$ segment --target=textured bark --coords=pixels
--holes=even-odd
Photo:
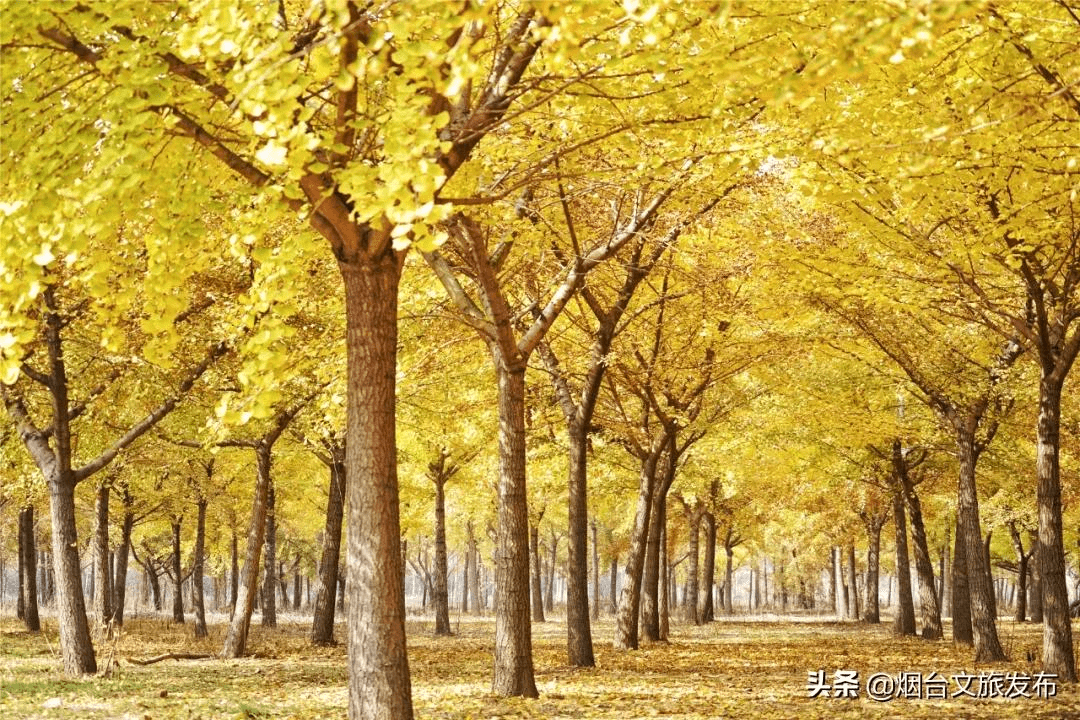
[[[196,638],[207,637],[207,631],[204,602],[203,578],[204,574],[205,538],[205,529],[206,511],[208,502],[205,497],[200,496],[197,500],[196,536],[193,552],[192,585],[192,604],[195,620],[194,634]]]
[[[19,512],[19,545],[20,593],[19,597],[22,607],[22,619],[27,630],[31,632],[40,632],[40,625],[37,583],[37,554],[34,527],[34,511],[33,506],[28,505]]]
[[[558,538],[552,529],[548,546],[550,553],[550,560],[547,566],[547,580],[545,586],[545,611],[552,612],[554,608],[554,588],[555,574],[557,561]]]
[[[666,521],[661,528],[660,549],[660,566],[658,588],[658,623],[659,631],[658,636],[661,641],[667,641],[669,633],[670,605],[674,595],[672,568],[670,567],[667,537]]]
[[[965,556],[976,662],[994,662],[1004,660],[1005,656],[997,635],[992,580],[989,564],[984,550],[979,522],[979,512],[975,473],[978,454],[974,441],[974,429],[966,428],[957,433],[960,463],[957,512],[960,519],[959,535],[965,545]]]
[[[891,454],[894,480],[899,486],[899,490],[903,495],[910,522],[910,530],[919,585],[919,602],[922,625],[921,634],[923,639],[932,640],[941,639],[943,635],[940,607],[935,584],[932,562],[922,516],[921,505],[916,489],[907,454],[900,439],[894,439]]]
[[[121,494],[124,510],[123,518],[121,526],[121,538],[115,554],[115,566],[112,585],[113,589],[113,621],[118,627],[123,625],[125,610],[128,565],[131,548],[131,538],[134,522],[133,499],[126,487]]]
[[[1044,622],[1043,603],[1043,585],[1041,571],[1039,565],[1039,544],[1037,534],[1032,540],[1032,555],[1029,566],[1028,602],[1031,622],[1040,624]]]
[[[667,487],[662,476],[652,498],[652,508],[646,545],[641,594],[641,615],[640,638],[647,643],[661,641],[659,596],[661,579],[666,583],[667,577],[661,578],[660,573],[661,537],[666,524],[666,505]]]
[[[836,563],[836,550],[835,546],[830,546],[829,586],[829,598],[831,609],[833,613],[839,615],[838,593]]]
[[[235,524],[233,526],[231,536],[230,561],[231,572],[230,573],[229,598],[229,606],[230,616],[234,613],[238,597],[239,579],[240,567],[239,569],[238,541]]]
[[[1065,373],[1055,374],[1051,376],[1044,375],[1040,384],[1037,453],[1039,536],[1039,551],[1037,560],[1042,583],[1042,606],[1044,625],[1043,662],[1044,671],[1057,674],[1064,682],[1076,682],[1077,677],[1070,621],[1065,559],[1063,543],[1059,445],[1062,383]],[[1070,362],[1064,365],[1066,373]]]
[[[276,627],[276,614],[277,605],[276,600],[277,588],[276,517],[275,513],[276,499],[275,484],[271,475],[268,484],[266,506],[264,540],[263,576],[261,588],[261,625],[265,627]]]
[[[684,602],[684,618],[687,622],[697,625],[702,624],[698,609],[699,571],[699,545],[701,518],[702,516],[698,508],[687,506],[684,501],[685,516],[688,526],[688,548],[687,587]]]
[[[346,444],[348,535],[347,612],[349,673],[349,717],[353,719],[383,717],[408,720],[412,717],[411,688],[405,638],[405,613],[396,455],[395,402],[397,330],[397,298],[400,273],[398,258],[388,249],[374,260],[339,262],[345,285],[347,330],[348,400]]]
[[[461,610],[462,614],[468,614],[470,610],[469,596],[471,587],[471,580],[472,576],[475,572],[472,567],[474,559],[471,546],[467,545],[463,555],[461,589],[462,587],[461,600]]]
[[[529,531],[526,482],[525,405],[525,362],[511,362],[499,349],[498,344],[492,343],[492,350],[498,378],[499,432],[499,457],[497,550],[496,561],[496,629],[493,692],[503,696],[538,697],[533,671],[529,595]]]
[[[608,609],[613,616],[617,610],[616,600],[617,596],[617,584],[618,562],[618,556],[613,554],[609,568],[609,586]]]
[[[112,576],[109,566],[109,505],[110,485],[108,479],[97,486],[95,497],[95,513],[96,523],[93,541],[94,545],[93,568],[95,591],[93,608],[95,621],[106,625],[111,621],[113,613],[112,608],[113,593],[112,588]]]
[[[895,488],[893,495],[893,516],[895,529],[896,565],[898,588],[898,608],[895,620],[894,631],[899,636],[915,635],[916,629],[910,573],[907,536],[905,503],[899,488]]]
[[[173,622],[181,624],[185,623],[182,587],[183,579],[181,560],[181,534],[182,516],[174,516],[171,522],[172,544],[172,552],[170,558],[171,569],[169,576],[172,583],[172,618]]]
[[[246,541],[244,561],[240,574],[240,580],[234,608],[221,655],[227,658],[235,658],[244,655],[256,595],[259,585],[258,580],[261,550],[264,542],[266,503],[272,469],[271,448],[261,444],[256,450],[257,468],[257,480],[253,495],[251,516]]]
[[[334,643],[333,633],[335,614],[335,594],[340,556],[342,524],[346,483],[346,475],[344,459],[344,448],[337,446],[331,449],[333,456],[329,467],[330,476],[325,523],[323,533],[323,546],[320,560],[311,635],[311,642],[315,645],[330,645]]]
[[[960,521],[958,515],[954,550],[952,584],[952,612],[953,642],[970,645],[974,643],[971,616],[970,593],[969,594],[965,543],[961,539]]]
[[[536,525],[532,525],[530,529],[530,539],[531,547],[530,552],[531,566],[530,579],[531,601],[531,621],[536,622],[545,622],[544,607],[542,596],[542,581],[541,562],[539,542],[539,531]]]
[[[951,555],[952,545],[951,541],[952,533],[952,526],[947,523],[945,541],[941,550],[941,594],[940,607],[943,613],[947,613],[951,616],[953,583],[952,576],[952,559]]]
[[[702,525],[705,544],[702,573],[702,582],[700,623],[712,622],[715,618],[714,602],[715,566],[716,544],[716,528],[715,519],[712,513],[707,512],[702,515]]]
[[[483,599],[481,594],[481,590],[480,575],[481,577],[480,559],[472,522],[470,519],[467,523],[467,540],[468,542],[467,551],[472,560],[472,566],[473,570],[469,587],[469,591],[472,597],[473,614],[480,614],[483,608]]]
[[[432,474],[432,479],[435,484],[435,581],[434,586],[435,636],[447,636],[451,634],[449,615],[448,580],[448,566],[446,540],[445,499],[445,487],[450,469],[446,464],[448,454],[444,449],[440,456],[438,467]]]
[[[885,514],[863,519],[866,525],[868,546],[867,553],[866,594],[866,604],[863,618],[865,622],[872,624],[880,623],[879,596],[880,535],[882,527],[885,521]]]
[[[652,496],[656,480],[657,462],[663,445],[656,442],[643,461],[639,476],[639,484],[634,523],[625,568],[626,581],[620,593],[616,613],[616,627],[613,645],[617,650],[637,649],[639,642],[639,615],[642,579],[648,530],[651,523]]]
[[[61,640],[60,644],[65,672],[69,674],[88,674],[96,672],[97,668],[90,634],[82,588],[75,515],[74,482],[55,480],[49,483],[52,527],[52,540],[56,580],[56,608]]]
[[[733,600],[733,557],[734,549],[741,541],[734,532],[733,526],[729,525],[725,533],[724,546],[726,558],[724,590],[724,606],[725,614],[729,616],[734,614]],[[835,579],[835,572],[833,576]]]
[[[600,385],[597,379],[593,398],[587,395],[589,385],[579,407],[577,416],[569,426],[568,513],[567,582],[567,645],[568,663],[575,667],[591,667],[595,665],[591,634],[591,624],[588,591],[588,566],[587,543],[588,517],[587,488],[587,456],[588,430]],[[594,558],[596,530],[593,522]],[[598,599],[594,594],[594,617]],[[594,561],[594,590],[597,585]]]

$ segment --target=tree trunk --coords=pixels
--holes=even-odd
[[[977,454],[974,444],[974,431],[965,429],[957,434],[960,462],[957,512],[960,519],[959,535],[965,545],[965,557],[976,662],[994,662],[1004,660],[1005,656],[997,635],[992,580],[989,564],[984,550],[979,523],[979,512],[975,474]]]
[[[730,545],[725,545],[726,562],[725,571],[725,603],[725,613],[730,616],[734,614],[733,599],[733,556],[734,548]]]
[[[276,525],[275,512],[276,498],[275,483],[270,476],[267,493],[264,541],[263,579],[261,590],[261,625],[265,627],[276,627],[277,560],[276,555]]]
[[[703,574],[702,581],[702,604],[700,618],[700,623],[713,622],[715,613],[714,609],[713,588],[715,581],[716,524],[712,513],[707,512],[703,514],[704,538],[705,542]]]
[[[834,614],[839,615],[838,594],[836,563],[836,549],[833,545],[830,549],[829,595],[829,600],[831,608]]]
[[[672,584],[672,568],[670,567],[667,537],[666,521],[661,528],[661,534],[659,550],[660,554],[660,563],[658,589],[658,623],[659,631],[658,636],[661,641],[667,641],[669,633],[670,607],[673,593],[671,592]]]
[[[195,618],[194,634],[196,638],[207,637],[207,630],[204,603],[203,578],[204,572],[205,538],[205,526],[207,503],[207,499],[200,496],[197,501],[197,516],[192,575],[192,605]]]
[[[687,513],[688,531],[688,548],[687,587],[684,605],[684,619],[689,623],[700,626],[701,620],[698,611],[698,597],[699,579],[698,575],[699,549],[699,537],[701,514],[690,509]]]
[[[591,667],[596,665],[592,645],[588,590],[587,534],[588,528],[587,479],[587,446],[588,428],[591,421],[593,401],[584,403],[588,406],[584,419],[569,424],[568,519],[567,533],[568,541],[566,574],[567,572],[567,639],[568,665],[575,667]],[[595,564],[596,552],[595,547],[596,529],[594,520],[593,527],[594,557],[594,594],[597,586]],[[594,596],[594,606],[599,601]]]
[[[123,495],[124,514],[122,522],[120,543],[116,551],[116,560],[112,583],[113,589],[113,622],[119,627],[123,625],[124,620],[128,563],[131,550],[131,538],[134,522],[133,500],[126,490]]]
[[[1013,520],[1006,524],[1009,531],[1012,543],[1017,556],[1017,571],[1018,577],[1015,596],[1016,600],[1014,619],[1017,622],[1025,622],[1027,618],[1027,585],[1028,565],[1031,555],[1030,550],[1025,554],[1022,537]]]
[[[90,635],[83,592],[76,525],[74,496],[75,482],[67,478],[53,478],[49,480],[53,553],[56,579],[56,607],[64,669],[67,674],[93,674],[97,669],[93,646]]]
[[[652,508],[646,546],[642,581],[641,600],[641,625],[640,630],[641,640],[647,642],[658,642],[661,638],[659,624],[660,558],[660,542],[666,522],[666,483],[661,479],[652,498]],[[663,581],[668,581],[664,576]]]
[[[19,512],[19,539],[20,599],[22,607],[22,619],[27,630],[31,632],[40,632],[40,626],[37,585],[37,552],[35,538],[33,506],[28,505]]]
[[[1028,602],[1031,622],[1040,624],[1044,622],[1043,605],[1043,586],[1038,557],[1039,553],[1038,536],[1034,535],[1032,544],[1031,557],[1028,567],[1030,575],[1028,585]]]
[[[894,627],[895,634],[903,636],[915,635],[916,630],[912,592],[907,539],[905,504],[899,488],[895,488],[893,494],[893,514],[895,530],[896,561],[895,561],[898,586],[898,607]]]
[[[959,515],[957,515],[953,565],[952,600],[952,614],[953,642],[969,645],[973,644],[973,633],[971,619],[970,592],[969,594],[965,543],[962,540]]]
[[[496,579],[496,633],[493,692],[503,696],[538,697],[533,671],[529,595],[529,532],[526,478],[526,453],[524,416],[525,398],[525,364],[516,362],[510,364],[494,343],[492,347],[498,378],[499,432],[499,452],[498,511]]]
[[[609,568],[609,595],[608,600],[609,608],[609,612],[614,615],[617,610],[616,600],[617,596],[617,584],[618,562],[618,557],[613,554]]]
[[[553,612],[554,608],[554,588],[555,572],[557,561],[557,553],[558,537],[551,530],[550,545],[551,558],[548,567],[548,575],[545,587],[545,609],[549,612]]]
[[[245,557],[234,608],[221,656],[228,658],[235,658],[244,655],[256,593],[259,587],[258,578],[261,552],[264,542],[264,537],[267,501],[272,466],[271,447],[260,446],[256,449],[257,467],[257,481],[253,496],[251,516],[246,543]]]
[[[1037,454],[1039,541],[1038,565],[1042,583],[1042,607],[1044,620],[1043,667],[1045,672],[1056,674],[1064,682],[1076,682],[1077,678],[1070,621],[1065,559],[1063,545],[1060,464],[1059,460],[1061,397],[1063,380],[1044,375],[1040,383]]]
[[[323,546],[320,561],[311,636],[311,640],[314,645],[332,645],[334,641],[333,635],[335,612],[335,597],[338,580],[344,500],[347,477],[343,458],[336,455],[330,468],[330,479],[325,523],[323,535]]]
[[[870,624],[880,624],[879,595],[879,569],[881,524],[877,521],[867,523],[867,538],[868,542],[866,584],[866,603],[864,621]]]
[[[173,592],[172,603],[172,616],[173,622],[181,624],[185,622],[183,606],[182,585],[183,579],[181,561],[181,516],[174,516],[171,523],[172,537],[171,572],[170,577]]]
[[[107,625],[112,617],[112,601],[113,597],[109,559],[109,502],[110,488],[109,481],[105,480],[96,487],[95,510],[96,523],[94,537],[94,564],[93,569],[95,590],[93,611],[96,621]]]
[[[656,465],[662,448],[657,442],[642,463],[634,522],[625,570],[626,580],[619,596],[616,614],[616,629],[613,644],[617,650],[637,649],[639,644],[639,615],[642,580],[648,531],[651,524],[652,495],[656,481]]]
[[[468,614],[470,606],[469,599],[469,594],[471,587],[471,578],[475,571],[471,568],[474,561],[471,547],[467,544],[463,554],[462,571],[462,575],[461,614]]]
[[[470,585],[470,590],[472,597],[473,614],[480,614],[483,604],[481,593],[480,576],[480,558],[471,520],[467,522],[468,542],[468,553],[472,560],[472,564],[473,570]]]
[[[298,551],[294,556],[293,569],[293,595],[292,610],[295,612],[300,610],[303,591],[303,579],[300,572],[300,556]]]
[[[349,718],[389,717],[401,720],[412,719],[411,687],[406,649],[404,591],[396,459],[395,398],[397,332],[397,295],[401,268],[394,253],[388,250],[374,260],[339,262],[345,285],[347,331],[348,415],[346,439],[348,555],[347,592],[348,595]]]
[[[920,501],[913,488],[907,494],[907,508],[911,522],[911,536],[914,547],[916,570],[919,583],[919,592],[920,614],[922,623],[921,637],[926,640],[937,640],[943,637],[940,608],[937,595],[932,564],[922,517]]]
[[[435,616],[435,636],[447,636],[451,634],[449,615],[448,576],[448,566],[446,542],[445,513],[445,478],[436,478],[435,483],[435,588],[434,596]]]
[[[599,618],[600,596],[600,583],[598,539],[598,528],[594,517],[591,524],[592,542],[592,601],[590,607],[592,621]],[[570,620],[569,606],[571,603],[569,587],[573,573],[570,571],[568,559],[568,624]],[[592,657],[591,628],[589,634],[589,656]],[[595,664],[594,660],[587,665],[591,666]]]
[[[545,622],[544,608],[541,581],[542,576],[539,543],[539,528],[533,525],[530,530],[531,554],[531,580],[530,584],[531,596],[531,621],[536,622]]]
[[[951,550],[952,548],[951,537],[952,526],[947,523],[945,541],[941,551],[941,562],[942,566],[941,575],[941,584],[942,586],[940,607],[943,613],[948,612],[951,618],[953,580],[952,577],[952,565]]]
[[[860,606],[857,582],[857,575],[854,546],[854,543],[848,543],[848,579],[851,590],[850,591],[849,618],[858,620],[860,616]]]

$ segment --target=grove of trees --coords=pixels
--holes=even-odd
[[[969,644],[976,662],[1005,659],[999,617],[1043,623],[1042,669],[1077,681],[1071,622],[1080,581],[1075,488],[1080,465],[1080,407],[1073,368],[1080,342],[1080,8],[1068,0],[937,3],[586,1],[326,0],[0,3],[0,400],[0,572],[29,632],[55,615],[65,673],[97,672],[93,628],[119,628],[140,594],[205,637],[209,612],[226,613],[222,658],[245,655],[253,616],[272,626],[279,613],[310,609],[312,644],[347,643],[350,718],[412,718],[406,605],[431,606],[437,635],[452,634],[451,612],[494,616],[493,693],[536,698],[531,624],[565,611],[567,665],[593,667],[597,642],[626,651],[667,639],[671,621],[701,624],[749,609],[834,613],[933,641]],[[614,637],[594,633],[599,615],[615,617]]]

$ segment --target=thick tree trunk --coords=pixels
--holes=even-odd
[[[22,606],[22,619],[27,630],[31,632],[40,632],[40,626],[37,584],[37,555],[34,526],[34,506],[28,505],[19,512],[19,558],[20,580],[19,586],[20,592],[19,598]]]
[[[183,578],[181,560],[181,529],[182,517],[174,516],[171,523],[172,539],[171,570],[170,579],[172,583],[172,618],[173,622],[181,624],[185,623],[182,588]]]
[[[900,636],[915,635],[916,630],[909,561],[907,537],[905,504],[899,488],[895,488],[893,495],[893,516],[895,529],[896,567],[898,586],[898,608],[894,625],[894,632]]]
[[[205,614],[203,584],[205,545],[205,526],[207,503],[206,497],[199,497],[197,501],[197,516],[192,575],[192,605],[195,618],[194,634],[196,638],[207,637],[207,630]]]
[[[989,564],[984,550],[979,522],[979,512],[975,474],[977,454],[974,444],[974,431],[965,429],[957,433],[960,463],[957,512],[960,519],[960,535],[965,547],[966,570],[971,610],[971,621],[974,639],[976,662],[994,662],[1004,660],[1005,656],[997,635],[992,580]]]
[[[275,484],[271,476],[268,487],[267,494],[264,539],[263,579],[261,589],[261,625],[265,627],[276,627],[277,564],[276,549],[276,522],[275,513],[276,497]]]
[[[96,523],[94,537],[94,584],[96,588],[93,609],[95,621],[107,625],[112,617],[112,578],[109,566],[109,504],[110,486],[107,480],[97,486],[95,498],[95,513]]]
[[[125,492],[123,497],[124,513],[122,522],[120,543],[115,554],[116,559],[112,585],[113,589],[113,621],[118,627],[123,625],[124,621],[128,564],[131,548],[131,538],[134,522],[133,502],[129,493]]]
[[[587,480],[587,433],[592,414],[593,403],[587,403],[588,409],[583,420],[569,424],[568,512],[567,587],[567,648],[569,665],[576,667],[591,667],[596,665],[592,646],[588,591],[587,533],[588,529]],[[594,557],[596,532],[595,520],[593,525]],[[594,568],[594,586],[596,573]]]
[[[347,477],[343,458],[335,457],[330,469],[330,480],[325,523],[323,535],[323,546],[320,561],[311,636],[311,640],[314,645],[332,645],[334,641],[333,635],[335,612],[335,595],[338,579],[344,499]]]
[[[526,478],[526,453],[524,416],[525,398],[525,363],[510,365],[493,344],[493,352],[498,379],[499,429],[499,448],[500,468],[498,486],[498,511],[496,579],[496,631],[493,693],[504,696],[538,697],[533,671],[529,595],[529,532]]]
[[[435,483],[435,585],[434,593],[435,625],[435,636],[447,636],[451,634],[449,615],[448,576],[448,566],[446,540],[445,513],[445,478],[436,478]]]
[[[867,526],[867,538],[868,542],[867,557],[866,588],[866,599],[864,621],[870,624],[880,624],[879,593],[880,538],[882,524],[878,522],[870,522]]]
[[[539,543],[539,531],[537,526],[533,525],[530,529],[530,538],[531,548],[530,552],[531,566],[531,578],[530,582],[531,600],[531,621],[536,622],[545,622],[544,607],[542,596],[542,580],[541,561]]]
[[[257,479],[253,497],[251,515],[247,537],[244,561],[234,608],[221,656],[228,658],[236,658],[244,655],[255,599],[259,584],[258,580],[261,552],[264,542],[267,494],[269,489],[272,466],[271,447],[260,446],[256,449],[257,467]]]
[[[922,517],[919,499],[912,488],[907,494],[907,507],[911,523],[911,536],[914,547],[916,570],[919,583],[919,596],[920,614],[922,623],[921,638],[928,640],[937,640],[943,637],[940,608],[937,595],[932,564]]]
[[[639,487],[633,529],[625,569],[626,580],[619,596],[616,612],[616,627],[613,645],[617,650],[637,649],[639,644],[639,615],[642,580],[648,531],[651,521],[652,496],[656,482],[656,467],[661,448],[657,443],[643,461],[639,477]]]
[[[1037,454],[1039,541],[1038,565],[1042,583],[1042,606],[1044,621],[1043,665],[1044,671],[1056,674],[1064,682],[1075,682],[1077,678],[1070,621],[1065,559],[1063,545],[1059,445],[1062,381],[1044,375],[1040,383]]]
[[[348,530],[347,611],[349,672],[349,717],[353,719],[383,717],[408,720],[412,719],[411,687],[406,648],[404,590],[396,458],[395,399],[397,332],[397,301],[400,267],[394,253],[387,251],[372,261],[338,263],[345,282],[347,330],[348,404],[346,447]]]
[[[49,480],[53,554],[56,578],[56,607],[64,669],[66,673],[75,675],[95,673],[97,669],[93,646],[90,635],[83,592],[76,525],[74,495],[75,483],[67,478],[53,478]]]
[[[707,511],[703,516],[703,529],[705,542],[702,579],[702,605],[699,619],[701,623],[712,622],[715,614],[714,609],[713,589],[715,580],[716,528],[714,516]]]
[[[962,541],[959,516],[957,514],[952,577],[952,614],[953,642],[970,645],[974,643],[971,619],[970,593],[969,593],[965,542]]]
[[[641,640],[647,642],[656,642],[661,640],[659,623],[660,561],[660,544],[662,532],[666,524],[666,484],[661,480],[652,499],[652,508],[646,546],[641,591],[641,621],[640,632]],[[664,576],[663,581],[668,581]]]
[[[1032,547],[1032,556],[1029,562],[1028,602],[1031,622],[1039,624],[1044,623],[1043,602],[1043,586],[1039,563],[1039,544],[1037,535],[1033,538]]]

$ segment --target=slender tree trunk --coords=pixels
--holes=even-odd
[[[907,508],[911,522],[911,536],[914,547],[916,570],[919,583],[919,594],[920,614],[922,623],[921,638],[928,640],[937,640],[943,637],[940,608],[936,591],[933,569],[921,512],[919,499],[913,489],[907,495]]]
[[[591,523],[592,545],[592,601],[590,606],[591,616],[590,620],[595,620],[599,618],[600,596],[600,581],[598,539],[598,531],[596,521],[594,517]],[[590,627],[589,636],[589,654],[592,655],[591,632]],[[569,607],[570,603],[569,589],[568,591],[568,623],[570,615]],[[570,569],[568,559],[568,576],[574,575]],[[588,665],[595,665],[594,660]],[[568,577],[568,588],[571,581]]]
[[[234,609],[222,652],[222,657],[233,658],[242,656],[245,650],[255,598],[259,586],[258,579],[261,552],[264,542],[267,496],[270,486],[271,468],[271,448],[261,444],[256,450],[257,466],[257,481],[253,496],[251,516],[246,543],[245,555]]]
[[[951,533],[952,529],[951,525],[947,524],[945,541],[941,551],[941,583],[942,587],[940,607],[943,614],[947,612],[951,618],[953,582],[952,577],[952,564],[951,551],[952,547],[951,538]]]
[[[335,593],[338,581],[338,571],[340,560],[341,537],[346,481],[345,463],[342,458],[335,457],[330,468],[330,480],[325,523],[323,535],[323,546],[320,561],[311,636],[311,642],[315,645],[332,645],[334,641],[333,634],[335,614]]]
[[[1024,553],[1022,537],[1016,526],[1016,522],[1008,522],[1007,526],[1017,557],[1018,578],[1016,588],[1016,601],[1014,617],[1015,622],[1025,622],[1027,618],[1027,586],[1028,564],[1031,556],[1030,552]]]
[[[698,611],[698,597],[699,579],[698,574],[700,525],[701,515],[695,511],[689,511],[687,515],[688,527],[688,553],[687,576],[687,587],[684,605],[684,617],[686,621],[695,625],[700,625],[701,621]]]
[[[660,558],[660,539],[666,524],[666,484],[661,480],[652,500],[652,509],[647,539],[645,561],[643,571],[641,597],[641,625],[640,629],[641,639],[646,642],[658,642],[661,638],[659,624]]]
[[[303,579],[300,572],[300,556],[298,551],[294,556],[293,569],[293,595],[292,610],[295,612],[300,610],[303,591]]]
[[[265,627],[276,627],[277,560],[276,553],[276,521],[275,516],[276,494],[274,481],[271,475],[268,486],[267,493],[264,541],[263,579],[261,589],[261,625]]]
[[[172,616],[173,622],[181,624],[185,622],[183,605],[182,584],[183,579],[181,561],[181,527],[182,517],[174,516],[171,523],[172,537],[171,578],[173,594],[172,601]]]
[[[702,604],[700,618],[700,623],[712,622],[714,618],[714,608],[713,589],[715,582],[716,527],[714,516],[707,511],[702,518],[705,544],[702,586]]]
[[[530,584],[531,596],[531,621],[536,622],[545,622],[544,607],[542,596],[542,575],[539,542],[539,531],[537,526],[533,525],[530,529],[530,536],[531,548],[530,552],[531,564],[531,580]]]
[[[483,602],[481,594],[480,574],[480,558],[473,529],[472,520],[467,522],[468,542],[468,553],[472,560],[472,566],[473,570],[470,585],[470,590],[472,597],[473,614],[480,614],[483,606]]]
[[[553,612],[554,608],[554,588],[555,572],[557,561],[557,552],[558,538],[552,529],[550,540],[550,550],[551,556],[550,561],[547,567],[548,571],[547,582],[545,586],[545,609],[549,612]]]
[[[111,574],[108,566],[109,556],[109,504],[110,486],[107,480],[97,485],[95,499],[95,511],[96,523],[94,537],[94,565],[93,570],[95,590],[93,611],[96,621],[107,625],[112,617],[112,601]]]
[[[893,516],[895,529],[896,563],[896,570],[898,585],[898,608],[895,621],[894,632],[900,636],[915,635],[916,630],[909,561],[907,537],[905,504],[899,488],[895,488],[893,494]]]
[[[965,542],[962,541],[959,515],[957,515],[957,524],[954,543],[953,575],[952,592],[952,612],[953,642],[970,645],[974,643],[971,616],[970,593],[969,593]]]
[[[592,646],[588,590],[587,534],[588,530],[587,477],[587,445],[588,429],[592,414],[593,402],[586,402],[588,408],[583,421],[569,423],[568,521],[567,578],[567,648],[569,665],[576,667],[591,667],[596,665]],[[596,531],[595,520],[593,524],[594,560]],[[594,561],[594,588],[597,586]]]
[[[1038,565],[1042,583],[1042,606],[1044,621],[1043,668],[1066,682],[1076,682],[1077,678],[1070,621],[1065,559],[1063,545],[1061,492],[1059,452],[1062,380],[1044,375],[1040,383],[1037,453],[1039,536]]]
[[[829,588],[829,601],[833,613],[839,616],[838,593],[836,563],[836,549],[834,545],[830,549]]]
[[[525,363],[509,365],[494,344],[493,351],[499,386],[499,446],[500,468],[498,487],[498,512],[496,582],[496,633],[493,692],[503,696],[538,697],[533,671],[529,595],[529,533],[526,479],[526,454],[524,412],[525,402]]]
[[[867,558],[866,589],[866,603],[864,621],[870,624],[880,624],[879,595],[879,569],[881,524],[876,520],[867,524],[867,537],[868,541]]]
[[[121,536],[120,543],[116,551],[116,561],[112,584],[113,588],[113,621],[119,627],[123,625],[124,621],[128,564],[131,548],[131,538],[134,522],[133,502],[130,494],[125,491],[123,496],[124,512],[121,528]]]
[[[965,557],[975,651],[976,662],[994,662],[1006,659],[997,634],[991,572],[982,542],[982,537],[979,525],[979,512],[975,473],[977,454],[974,444],[974,433],[964,431],[957,434],[960,460],[960,475],[958,493],[958,515],[960,519],[960,534],[965,546]]]
[[[28,505],[19,512],[19,540],[20,598],[23,612],[22,617],[26,629],[31,632],[40,632],[40,626],[37,585],[37,555],[34,526],[34,506]]]
[[[857,620],[860,616],[860,606],[857,582],[857,575],[854,546],[854,543],[848,543],[848,574],[850,589],[849,617]]]
[[[448,566],[446,542],[445,515],[445,478],[437,478],[435,482],[435,582],[434,602],[435,610],[435,636],[447,636],[451,634],[449,615],[448,576]]]
[[[404,596],[396,457],[395,398],[397,331],[397,295],[401,269],[396,256],[389,250],[373,261],[338,261],[345,283],[347,331],[348,405],[346,448],[348,527],[347,611],[349,672],[349,718],[382,717],[408,720],[412,718],[411,688],[406,649]]]
[[[475,571],[471,567],[474,561],[473,554],[470,547],[467,544],[463,554],[462,571],[462,579],[461,610],[462,614],[468,614],[470,606],[469,599],[469,594],[471,586],[471,578]]]
[[[673,597],[672,587],[672,568],[670,567],[667,537],[667,526],[666,521],[661,528],[661,534],[659,550],[660,554],[660,563],[658,589],[658,623],[659,631],[658,636],[661,641],[667,641],[670,627],[670,608]]]
[[[730,616],[734,614],[733,599],[733,556],[734,548],[730,545],[725,545],[726,562],[725,571],[725,613]]]
[[[617,587],[618,557],[612,554],[611,562],[609,568],[609,594],[608,601],[609,605],[608,610],[613,616],[617,610]]]
[[[95,673],[97,669],[93,646],[90,635],[83,592],[76,525],[74,496],[75,482],[67,478],[53,478],[49,480],[53,555],[56,579],[56,608],[60,637],[60,644],[65,672],[74,675]]]
[[[617,650],[637,649],[639,644],[639,615],[642,580],[648,531],[651,524],[652,495],[656,481],[656,469],[661,447],[657,442],[643,461],[639,477],[639,489],[634,522],[625,570],[626,581],[620,593],[616,613],[616,630],[613,645]]]
[[[197,516],[192,575],[192,605],[195,618],[195,625],[194,634],[196,638],[207,637],[207,631],[204,603],[203,579],[204,573],[205,538],[205,527],[207,499],[200,496],[197,501]]]

